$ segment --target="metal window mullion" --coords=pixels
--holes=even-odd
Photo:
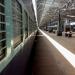
[[[0,22],[0,24],[6,24],[6,22]]]
[[[8,47],[6,46],[0,49],[0,51],[1,51],[6,48]]]
[[[2,39],[1,38],[0,43],[4,41],[6,41],[6,39]]]
[[[0,6],[5,7],[5,5],[0,3]]]
[[[0,11],[0,15],[4,15],[5,17],[5,14],[1,12]]]
[[[1,32],[0,30],[0,33],[6,32],[6,30],[2,30]]]

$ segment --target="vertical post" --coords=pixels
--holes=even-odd
[[[7,53],[11,53],[11,51],[13,47],[13,23],[12,10],[12,0],[5,0],[5,12],[6,18],[5,16],[6,22],[6,33],[7,31],[6,36],[7,40],[6,38],[7,42],[6,40],[7,44]]]
[[[47,30],[47,22],[46,24],[46,32]]]
[[[28,16],[28,37],[30,32],[29,29],[29,14]]]
[[[23,7],[22,8],[22,17],[23,21],[22,19],[23,27],[23,41],[24,41],[26,36],[25,33],[25,16],[26,18],[25,13]]]
[[[57,36],[62,36],[62,30],[61,19],[60,12],[60,8],[59,11],[59,17],[57,30]]]

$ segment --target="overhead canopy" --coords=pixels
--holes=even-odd
[[[50,20],[57,19],[58,19],[59,14],[59,12],[62,18],[67,18],[73,20],[75,20],[75,0],[36,0],[37,6],[37,13],[39,25],[43,25],[45,23]]]

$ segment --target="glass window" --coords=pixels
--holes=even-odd
[[[4,5],[4,0],[0,0],[0,60],[4,58],[6,54],[6,28],[5,19],[5,15],[4,8],[5,10]]]
[[[13,25],[14,31],[13,30],[14,35],[14,48],[18,45],[23,41],[23,37],[22,24],[22,8],[20,4],[17,0],[13,0],[12,4],[13,6],[12,10],[13,8],[13,13],[12,11],[13,15],[13,24],[14,26]]]

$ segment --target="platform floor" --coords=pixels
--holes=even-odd
[[[72,37],[68,37],[70,38],[63,36],[56,36],[56,34],[47,32],[44,33],[46,33],[55,40],[63,46],[69,50],[73,53],[75,53],[75,34],[72,35]]]
[[[9,64],[0,75],[75,75],[75,69],[65,58],[55,47],[45,36],[40,33],[42,32],[38,32],[36,38],[35,36],[35,40],[33,37],[29,39],[27,43],[25,45],[23,49],[24,50],[21,50]],[[61,45],[65,47],[67,49],[74,54],[75,54],[75,34],[73,34],[73,37],[69,38],[67,36],[67,38],[64,36],[56,36],[56,34],[51,33],[44,31],[48,36],[52,38],[56,41]]]
[[[42,35],[40,34],[42,36],[38,36],[36,40],[35,41],[34,49],[35,49],[33,61],[32,66],[32,75],[75,75],[75,68],[64,58],[52,44]],[[75,43],[74,40],[75,38],[74,37],[70,38],[65,38],[63,35],[62,37],[60,36],[61,37],[54,35],[56,34],[51,34],[47,32],[44,33],[46,33],[51,37],[57,41],[62,45],[69,49],[73,52],[75,52],[74,49],[75,48],[74,43]]]

